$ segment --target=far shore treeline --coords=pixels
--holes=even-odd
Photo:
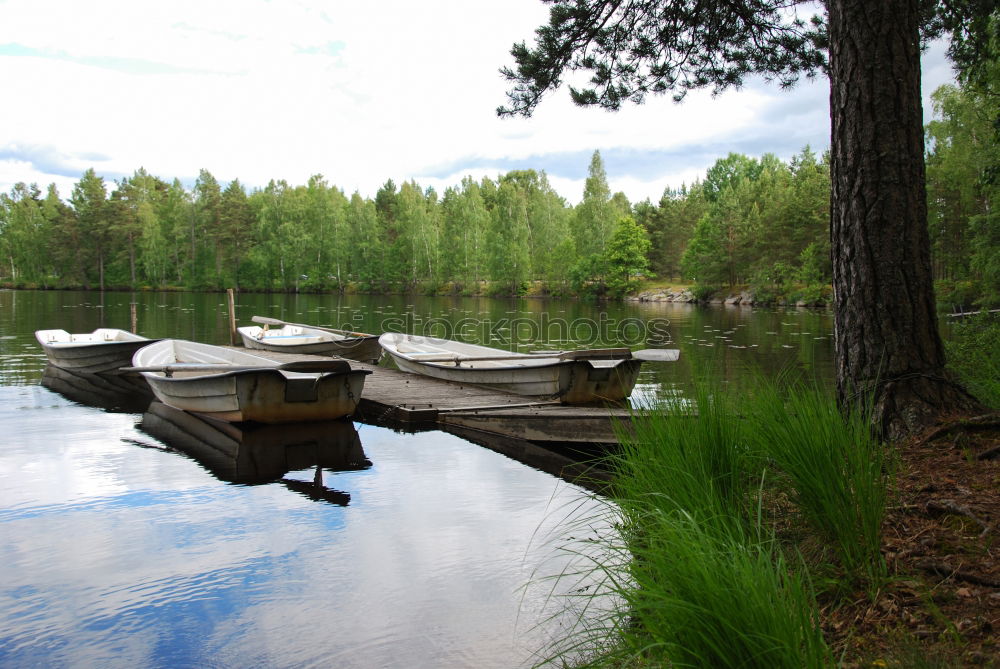
[[[469,177],[440,193],[413,182],[386,182],[372,198],[346,193],[317,174],[300,186],[277,180],[250,192],[236,179],[224,185],[203,168],[191,190],[139,169],[130,177],[108,183],[92,169],[85,171],[67,198],[52,185],[44,192],[35,184],[19,183],[0,198],[0,285],[29,288],[148,289],[393,292],[515,295],[530,292],[558,295],[620,295],[635,289],[643,278],[696,285],[696,296],[735,286],[749,287],[758,303],[782,297],[820,303],[829,292],[829,158],[805,148],[787,163],[768,153],[758,158],[734,153],[717,161],[699,181],[665,191],[659,202],[630,203],[622,193],[611,193],[600,153],[593,153],[582,201],[572,206],[551,187],[544,172],[521,170],[476,181]],[[1000,294],[1000,226],[994,206],[998,180],[986,174],[999,145],[987,111],[998,106],[961,87],[945,86],[934,93],[936,119],[927,126],[927,169],[929,217],[939,301],[947,305],[994,304]]]

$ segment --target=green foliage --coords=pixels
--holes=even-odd
[[[700,283],[721,283],[729,280],[732,266],[726,259],[724,244],[725,231],[718,219],[705,214],[697,223],[692,236],[681,260],[681,266],[684,276]]]
[[[443,275],[464,282],[476,282],[485,276],[485,253],[484,240],[490,219],[490,215],[478,184],[468,177],[462,180],[462,190],[451,188],[446,190],[441,204],[443,223],[441,246]]]
[[[939,311],[947,313],[955,313],[975,310],[975,306],[982,294],[982,287],[979,281],[973,280],[953,280],[943,279],[935,282],[935,293]]]
[[[819,244],[812,242],[803,249],[799,257],[800,261],[800,265],[796,277],[798,281],[808,284],[821,284],[826,282],[823,280],[829,277],[829,271],[826,269],[829,264],[829,253],[821,251]]]
[[[767,287],[766,292],[780,295],[779,284],[765,278],[779,265],[799,267],[800,281],[822,283],[831,280],[828,221],[830,185],[828,163],[818,161],[807,147],[787,165],[768,153],[758,160],[732,153],[710,168],[705,184],[697,193],[696,202],[704,213],[697,221],[680,259],[680,267],[685,277],[702,282],[725,284],[731,286],[748,282]]]
[[[1000,215],[994,209],[982,214],[971,218],[970,223],[972,255],[970,264],[982,283],[983,295],[977,300],[977,304],[984,306],[991,306],[1000,304]]]
[[[639,278],[649,271],[648,253],[651,247],[646,230],[629,216],[620,219],[613,235],[607,246],[604,257],[606,266],[612,269],[608,278],[608,286],[613,295],[622,295],[637,288]]]
[[[235,179],[223,185],[204,169],[190,193],[176,179],[170,184],[142,170],[116,184],[109,197],[104,180],[88,169],[65,204],[52,186],[44,199],[36,186],[21,184],[0,198],[0,280],[51,286],[179,286],[211,289],[344,291],[353,283],[377,292],[411,290],[429,283],[475,294],[487,278],[504,294],[515,294],[526,281],[541,281],[549,293],[607,296],[634,291],[639,275],[697,280],[701,299],[720,286],[749,283],[759,302],[784,299],[819,303],[827,299],[830,270],[828,229],[829,171],[827,156],[817,157],[807,147],[787,164],[768,154],[756,159],[734,153],[720,160],[695,185],[666,190],[657,205],[646,201],[631,207],[622,194],[611,194],[599,152],[592,156],[584,200],[573,209],[552,188],[543,172],[520,170],[477,182],[468,177],[441,197],[411,181],[398,187],[389,179],[372,200],[355,193],[349,198],[318,174],[299,187],[280,180],[249,192]],[[936,268],[958,275],[938,293],[945,304],[988,304],[1000,295],[1000,242],[996,216],[986,209],[967,218],[959,253],[936,252]],[[941,148],[937,152],[939,167],[928,175],[966,174],[954,167],[959,144],[981,153],[989,147],[948,139],[963,123],[939,121],[935,136]],[[983,166],[976,196],[988,206],[992,192]],[[948,103],[956,120],[968,112],[963,99]]]
[[[697,302],[705,302],[718,294],[722,289],[720,286],[708,283],[698,283],[691,288],[691,292]]]
[[[37,187],[18,182],[12,190],[11,195],[0,195],[0,243],[10,268],[11,277],[15,284],[38,283],[45,288],[54,270],[47,257],[47,237],[50,226]]]
[[[684,186],[677,190],[666,188],[656,207],[647,201],[637,204],[634,208],[634,215],[637,222],[648,230],[651,243],[649,258],[652,272],[658,276],[681,277],[681,260],[698,220],[706,213],[707,202],[703,194],[704,190],[700,182],[696,182],[690,189]]]
[[[812,77],[825,70],[826,24],[822,17],[814,17],[808,24],[779,2],[735,2],[704,7],[698,3],[607,3],[594,0],[553,2],[549,23],[537,29],[536,47],[530,49],[523,43],[515,44],[511,50],[517,69],[503,68],[502,73],[514,86],[508,94],[510,106],[497,109],[500,115],[531,114],[545,92],[556,87],[574,71],[582,70],[587,73],[588,87],[569,89],[575,103],[616,110],[626,101],[641,103],[650,92],[658,94],[671,93],[678,101],[691,89],[711,87],[717,92],[742,85],[745,76],[756,72],[789,86],[801,76]]]
[[[194,187],[194,224],[191,231],[192,243],[196,246],[193,281],[198,288],[224,288],[222,272],[225,255],[225,241],[221,224],[222,206],[222,189],[216,178],[207,169],[201,169]],[[194,241],[195,236],[202,240],[208,240],[208,244],[201,245]]]
[[[801,302],[807,305],[822,305],[828,303],[831,298],[831,292],[829,286],[824,284],[806,284],[789,293],[789,301],[794,302]]]
[[[601,256],[605,253],[606,245],[612,234],[616,219],[613,212],[617,208],[612,205],[611,194],[603,164],[599,152],[595,151],[592,157],[585,185],[583,200],[574,211],[573,222],[573,236],[576,249],[581,257]]]
[[[501,183],[496,192],[496,201],[491,213],[487,250],[487,268],[490,280],[511,294],[516,294],[519,286],[531,278],[530,257],[530,235],[528,202],[526,193],[509,180]]]
[[[786,298],[791,288],[791,279],[797,271],[785,263],[779,262],[770,268],[757,270],[751,277],[749,283],[749,288],[756,304],[772,304]]]
[[[954,282],[957,287],[961,282],[976,281],[982,293],[972,300],[981,304],[1000,303],[1000,218],[995,210],[1000,188],[1000,127],[996,126],[996,119],[1000,117],[1000,98],[984,89],[989,86],[1000,87],[1000,70],[996,70],[997,80],[979,78],[979,85],[941,86],[932,96],[936,118],[927,125],[927,136],[930,149],[927,159],[929,227],[934,257],[935,278]],[[969,296],[960,293],[938,298],[946,305],[969,305]]]
[[[580,258],[573,266],[570,272],[570,284],[574,292],[584,297],[600,297],[605,295],[607,291],[607,284],[606,280],[608,268],[606,260],[603,256],[597,254]]]
[[[707,171],[703,186],[706,199],[711,203],[717,203],[722,200],[727,192],[731,194],[735,189],[748,182],[755,182],[760,178],[762,171],[762,163],[742,154],[730,153],[727,157],[720,159]]]
[[[1000,409],[1000,359],[996,356],[1000,348],[1000,319],[996,314],[982,313],[977,316],[967,317],[953,324],[951,336],[946,342],[948,364],[975,397],[987,405],[995,409]]]
[[[514,297],[526,295],[530,289],[530,285],[526,282],[513,283],[505,282],[491,282],[486,285],[484,294],[489,297]]]
[[[112,244],[109,209],[107,205],[107,192],[103,178],[97,176],[93,169],[88,169],[74,187],[70,201],[77,214],[81,242],[86,239],[88,243],[80,247],[84,256],[85,286],[89,287],[93,281],[102,291],[105,286],[105,272],[108,262],[109,248]]]

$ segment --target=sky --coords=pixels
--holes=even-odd
[[[665,188],[694,182],[717,160],[734,151],[756,157],[770,152],[787,161],[807,145],[819,153],[829,147],[828,85],[825,79],[801,83],[789,92],[757,80],[716,97],[705,91],[694,92],[680,105],[660,96],[616,113],[573,106],[564,88],[548,95],[531,118],[497,118],[495,108],[505,103],[507,86],[498,69],[511,64],[510,45],[533,40],[534,29],[546,22],[548,9],[540,0],[393,0],[354,2],[331,0],[94,0],[0,0],[0,74],[4,83],[0,117],[0,192],[9,192],[16,182],[55,183],[64,199],[85,170],[92,167],[110,186],[141,168],[166,180],[178,178],[189,187],[204,168],[224,184],[236,178],[249,189],[261,188],[274,178],[298,186],[317,173],[346,193],[372,197],[385,181],[413,181],[441,192],[465,178],[495,177],[513,169],[543,169],[555,190],[572,204],[580,202],[591,156],[600,150],[612,192],[621,191],[632,201],[658,200]],[[954,77],[937,44],[923,58],[924,119],[930,119],[929,93]]]

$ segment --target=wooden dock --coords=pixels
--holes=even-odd
[[[616,430],[627,429],[630,418],[629,409],[616,407],[563,405],[557,401],[535,401],[531,398],[490,389],[456,383],[408,373],[382,366],[350,361],[352,368],[369,370],[360,402],[353,418],[360,422],[405,431],[442,430],[505,455],[541,470],[591,489],[601,490],[608,480],[609,474],[587,463],[602,454],[607,446],[617,443]],[[254,350],[254,354],[281,362],[321,359],[317,356],[280,353]]]
[[[361,421],[403,429],[440,428],[452,427],[491,433],[535,442],[616,443],[615,424],[626,424],[630,416],[627,409],[614,407],[565,405],[555,401],[536,401],[531,398],[486,388],[450,382],[350,360],[352,368],[369,371],[355,418]],[[282,362],[321,359],[317,356],[287,354],[267,351],[253,351],[257,355]]]

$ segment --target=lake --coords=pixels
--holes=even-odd
[[[229,344],[225,294],[0,291],[0,414],[5,433],[0,450],[0,558],[5,570],[0,592],[0,666],[267,667],[504,667],[531,666],[548,641],[563,634],[573,617],[559,614],[559,588],[547,579],[568,565],[558,546],[569,534],[563,518],[597,512],[601,503],[585,490],[440,430],[407,434],[359,422],[339,426],[335,442],[284,434],[285,466],[270,470],[263,453],[253,463],[219,463],[151,428],[155,423],[142,406],[104,411],[42,386],[47,364],[32,332],[51,327],[86,333],[98,327],[128,327],[134,302],[139,334]],[[237,296],[237,319],[245,325],[255,313],[294,322],[377,332],[392,330],[457,338],[512,350],[620,345],[680,348],[678,363],[644,365],[633,399],[636,404],[689,392],[695,378],[709,372],[733,385],[755,374],[793,374],[827,385],[832,383],[832,317],[826,312],[641,303],[594,304],[565,300],[253,294]],[[244,443],[265,437],[248,429]]]

